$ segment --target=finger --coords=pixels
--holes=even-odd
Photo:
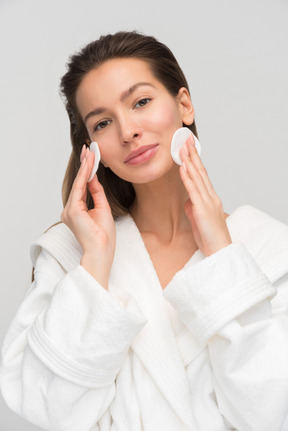
[[[86,146],[87,145],[83,144],[82,149],[80,156],[80,162],[81,164],[83,160],[86,155]]]
[[[200,198],[207,200],[211,198],[204,181],[199,171],[195,165],[191,160],[191,158],[186,156],[183,162],[182,166],[183,168],[181,177],[188,192],[192,201],[197,198],[196,194],[199,194],[198,198],[202,197]],[[190,196],[192,192],[193,196]]]
[[[205,168],[195,146],[195,142],[193,134],[191,134],[188,138],[186,142],[187,144],[187,150],[189,154],[191,161],[197,168],[209,193],[211,196],[215,196],[216,194],[215,190],[208,176],[207,170]]]
[[[105,208],[110,209],[110,206],[107,200],[103,187],[99,181],[97,175],[97,173],[93,178],[88,184],[88,188],[92,197],[94,204],[94,208]]]
[[[197,186],[193,180],[191,179],[190,175],[187,170],[187,168],[185,163],[184,161],[182,165],[180,168],[180,175],[184,185],[187,191],[192,204],[192,205],[196,205],[200,203],[203,201],[203,197],[201,195]]]
[[[72,186],[71,193],[70,192],[71,200],[72,205],[81,200],[86,202],[87,192],[87,185],[90,174],[93,166],[94,160],[94,153],[87,148],[87,154],[82,158],[82,162],[79,169]]]

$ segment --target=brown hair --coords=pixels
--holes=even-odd
[[[102,36],[97,40],[90,43],[77,53],[70,57],[67,67],[67,71],[61,80],[60,88],[70,120],[70,130],[72,146],[72,151],[65,175],[62,187],[62,198],[64,207],[67,201],[75,178],[80,166],[80,154],[83,144],[89,140],[89,135],[76,106],[76,92],[79,85],[86,74],[108,60],[118,58],[136,58],[144,60],[149,64],[154,75],[166,88],[172,96],[176,96],[181,87],[185,87],[189,91],[188,83],[176,59],[170,49],[153,37],[134,32],[119,32]],[[131,183],[120,178],[109,169],[100,163],[97,173],[98,178],[103,187],[114,218],[127,213],[135,197],[135,192]],[[88,189],[87,192],[87,209],[91,209],[95,206]],[[188,127],[198,137],[195,122]]]

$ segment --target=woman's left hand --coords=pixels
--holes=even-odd
[[[232,243],[229,231],[226,222],[221,200],[216,193],[211,183],[206,170],[197,152],[193,135],[191,133],[180,152],[180,156],[183,163],[180,169],[181,178],[189,195],[189,199],[185,203],[185,212],[191,223],[194,237],[198,247],[206,257],[216,252],[220,249]]]

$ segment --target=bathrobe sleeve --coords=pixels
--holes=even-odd
[[[287,273],[273,283],[268,278],[242,243],[233,243],[194,265],[179,271],[165,290],[164,295],[178,312],[183,322],[202,345],[207,345],[213,374],[213,383],[219,409],[223,416],[239,431],[284,431],[288,429],[288,281]],[[275,259],[275,265],[279,264]]]
[[[3,347],[0,377],[0,384],[3,396],[9,407],[29,421],[47,430],[60,431],[86,431],[97,428],[98,421],[102,420],[115,396],[115,379],[125,359],[131,342],[146,322],[141,315],[137,313],[125,297],[121,303],[100,285],[96,281],[80,264],[68,272],[43,248],[35,264],[34,281],[26,297],[16,315],[6,336]]]

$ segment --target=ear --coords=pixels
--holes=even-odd
[[[185,87],[181,87],[179,90],[177,97],[178,104],[182,115],[182,120],[183,124],[187,125],[191,125],[194,121],[194,108],[192,104],[190,95],[188,91]]]

